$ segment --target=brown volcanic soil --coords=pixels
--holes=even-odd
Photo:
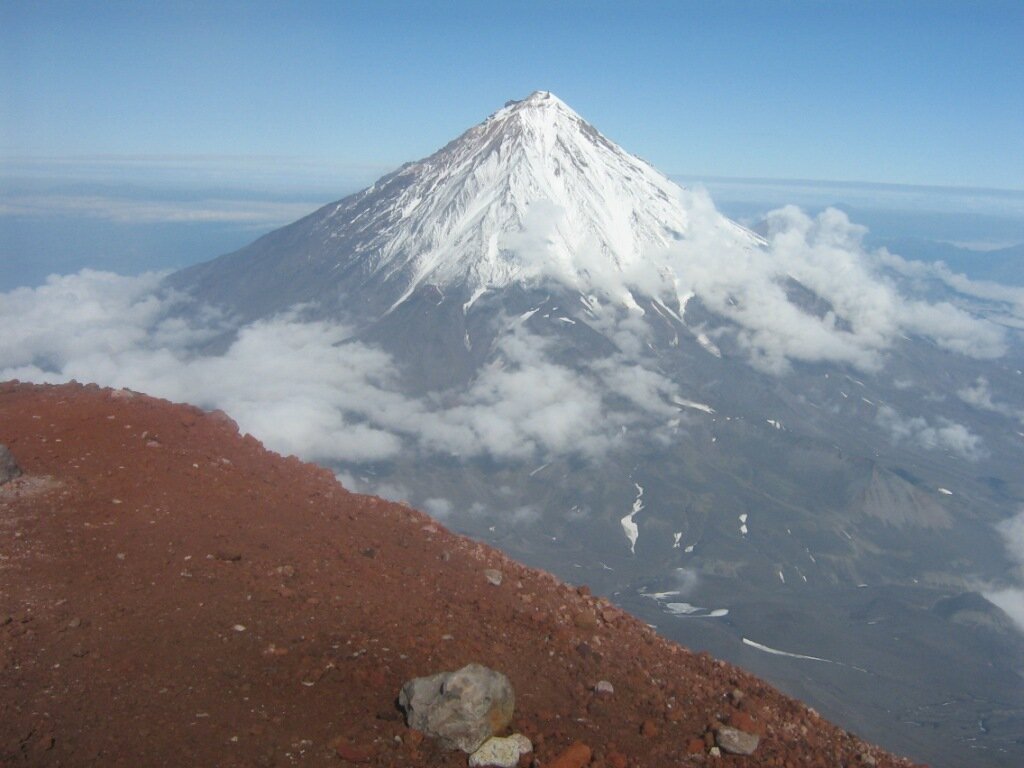
[[[477,661],[507,673],[516,689],[517,705],[513,726],[533,739],[535,765],[546,765],[577,739],[594,749],[593,766],[675,766],[707,763],[758,766],[892,766],[908,764],[862,742],[745,672],[672,644],[602,599],[509,560],[494,549],[452,534],[418,510],[345,491],[327,470],[268,452],[254,438],[240,436],[228,417],[143,396],[77,385],[48,387],[0,383],[0,442],[8,446],[26,474],[0,488],[0,765],[240,766],[347,765],[346,756],[374,766],[466,766],[465,754],[443,752],[405,727],[394,701],[404,680]],[[698,742],[721,721],[764,734],[754,756],[713,758]],[[591,690],[600,679],[614,684],[614,694],[600,697]],[[503,583],[493,587],[483,575],[488,567],[503,571]]]

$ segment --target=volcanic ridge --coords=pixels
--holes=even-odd
[[[21,470],[0,485],[0,763],[7,765],[259,765],[465,766],[467,758],[408,728],[395,701],[406,680],[479,663],[505,673],[516,691],[512,729],[527,736],[534,747],[520,765],[663,766],[710,764],[758,766],[904,766],[909,764],[835,727],[801,704],[733,666],[675,645],[600,597],[514,562],[493,548],[451,533],[436,521],[407,506],[348,492],[323,468],[272,453],[224,416],[130,392],[87,385],[38,386],[11,382],[0,385],[0,438]],[[712,757],[716,736],[726,725],[761,737],[753,755]]]

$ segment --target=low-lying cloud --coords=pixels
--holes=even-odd
[[[321,461],[370,462],[392,458],[408,448],[467,457],[486,455],[499,459],[526,460],[554,454],[596,458],[623,441],[620,426],[632,418],[608,402],[609,395],[624,395],[639,412],[658,417],[674,411],[656,398],[646,402],[643,395],[675,392],[670,382],[652,371],[629,374],[629,366],[575,371],[547,360],[545,340],[529,333],[520,323],[499,341],[496,359],[450,402],[402,395],[395,363],[384,351],[352,339],[349,327],[329,321],[304,319],[301,309],[242,327],[223,355],[198,354],[195,347],[226,328],[221,317],[213,311],[181,313],[186,297],[159,290],[160,274],[126,277],[85,270],[77,275],[54,277],[38,288],[21,288],[0,296],[0,362],[0,378],[56,383],[73,379],[129,388],[230,413],[244,430],[257,435],[275,450]]]
[[[988,380],[983,376],[979,376],[973,384],[958,390],[957,395],[962,401],[978,409],[1015,419],[1024,424],[1024,411],[1015,408],[1005,403],[999,402],[993,399],[993,395]]]
[[[1002,535],[1007,552],[1016,565],[1012,578],[1016,583],[1010,586],[995,589],[985,592],[985,597],[1004,611],[1014,622],[1020,630],[1024,633],[1024,509],[1016,515],[1004,521],[997,526],[997,530]]]
[[[958,354],[985,359],[1003,354],[1006,330],[946,302],[928,303],[902,294],[892,274],[922,278],[914,263],[863,250],[864,230],[833,209],[813,218],[791,206],[772,213],[764,242],[720,216],[705,192],[685,192],[690,224],[687,237],[646,262],[617,268],[585,261],[556,265],[546,278],[561,281],[593,279],[587,286],[607,300],[585,319],[617,345],[619,352],[573,367],[554,362],[550,340],[530,332],[525,322],[511,322],[497,341],[490,360],[461,391],[413,397],[403,392],[396,361],[383,351],[353,338],[352,329],[331,320],[312,319],[304,307],[236,329],[217,311],[161,286],[162,274],[126,277],[89,270],[49,279],[42,286],[0,293],[0,377],[53,382],[75,379],[137,390],[226,412],[277,451],[331,463],[387,461],[409,451],[526,462],[566,454],[594,460],[626,445],[639,418],[647,427],[645,439],[664,439],[687,399],[648,352],[652,327],[633,295],[665,299],[664,307],[683,306],[692,294],[725,321],[709,331],[719,343],[729,336],[755,368],[785,375],[794,361],[819,361],[874,370],[885,364],[885,355],[905,334],[921,335]],[[942,418],[907,417],[882,406],[876,420],[895,442],[978,460],[986,455],[980,438],[962,425]],[[510,239],[510,247],[540,249],[560,211],[541,206],[523,233]],[[945,277],[1011,313],[1022,310],[1016,294]],[[999,408],[982,379],[959,394],[963,400],[988,411]],[[786,290],[795,279],[830,308],[800,306]],[[222,355],[201,354],[202,344],[229,333],[233,340]]]
[[[907,296],[887,273],[889,253],[867,251],[862,244],[866,229],[850,222],[845,213],[829,208],[813,218],[792,205],[770,213],[767,219],[768,234],[764,246],[757,246],[730,227],[723,226],[711,201],[694,192],[691,207],[693,225],[687,238],[667,252],[665,268],[678,295],[694,292],[711,310],[737,324],[736,339],[757,368],[774,373],[786,373],[793,361],[840,363],[871,371],[884,365],[884,355],[905,336],[920,335],[953,352],[982,360],[998,357],[1006,351],[1005,330],[945,301],[930,303]],[[799,306],[787,295],[786,284],[792,278],[823,300],[831,308],[819,314]],[[1017,294],[998,294],[1009,312],[1024,314],[1024,304],[1017,305]],[[965,278],[957,283],[970,289],[974,284]]]
[[[970,461],[979,461],[988,455],[979,436],[973,433],[965,426],[942,417],[932,421],[920,416],[904,417],[890,406],[882,405],[878,410],[875,423],[888,433],[894,444],[907,444],[930,450],[938,450],[947,451]]]

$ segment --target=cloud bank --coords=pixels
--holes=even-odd
[[[352,339],[349,327],[328,321],[303,319],[301,309],[242,327],[224,355],[201,355],[195,348],[226,328],[220,316],[211,311],[178,312],[188,301],[183,296],[158,290],[161,275],[126,277],[86,270],[76,275],[50,278],[43,286],[0,294],[0,323],[7,331],[0,338],[0,378],[54,383],[74,379],[133,389],[230,413],[244,430],[260,437],[274,450],[323,461],[362,462],[390,459],[407,447],[467,457],[487,455],[499,459],[526,460],[554,454],[598,457],[622,441],[620,425],[637,418],[608,403],[609,396],[625,395],[639,413],[657,417],[676,412],[658,398],[647,401],[646,396],[676,392],[671,382],[650,370],[630,374],[629,363],[576,372],[547,360],[545,341],[517,325],[499,342],[497,358],[453,401],[407,397],[400,392],[395,364],[385,352]]]
[[[593,460],[626,445],[638,423],[646,427],[645,439],[662,440],[679,422],[680,405],[690,399],[659,370],[657,356],[648,353],[653,330],[634,295],[661,298],[668,314],[695,295],[723,321],[706,331],[720,342],[730,335],[752,366],[784,376],[794,361],[815,361],[875,370],[884,364],[885,354],[907,334],[920,335],[953,352],[978,358],[998,357],[1006,347],[1006,330],[946,302],[928,303],[902,294],[891,272],[921,276],[916,265],[862,249],[863,230],[834,209],[813,218],[790,206],[772,213],[764,242],[720,215],[705,192],[686,192],[690,223],[687,237],[642,264],[615,269],[598,261],[587,271],[554,262],[547,278],[564,283],[586,278],[597,296],[578,317],[615,342],[620,352],[572,368],[553,362],[549,340],[530,332],[524,321],[509,323],[488,363],[463,390],[412,398],[402,392],[396,362],[381,350],[354,339],[350,327],[306,315],[303,307],[235,329],[216,311],[161,287],[162,274],[125,277],[89,270],[0,295],[0,377],[53,382],[75,379],[134,389],[227,412],[276,451],[330,463],[388,461],[407,451],[526,462],[566,454]],[[942,418],[907,417],[882,406],[876,422],[896,443],[947,451],[974,462],[986,456],[979,437],[964,426]],[[510,246],[542,250],[559,211],[541,206]],[[959,395],[978,408],[997,409],[983,379]],[[1016,313],[1017,296],[967,282],[964,286]],[[229,332],[234,340],[222,355],[201,354],[202,343]],[[795,280],[814,301],[791,295]]]
[[[790,205],[768,214],[766,242],[760,248],[723,225],[709,198],[692,192],[692,225],[686,239],[667,251],[663,273],[670,275],[677,297],[695,292],[710,309],[738,325],[735,338],[757,368],[774,373],[786,373],[793,361],[839,363],[872,372],[884,364],[884,354],[906,336],[921,336],[952,352],[980,359],[997,358],[1006,351],[1005,330],[946,301],[930,303],[907,296],[887,272],[889,253],[867,251],[862,243],[866,230],[852,223],[842,211],[827,209],[814,218]],[[826,309],[819,312],[791,300],[786,286],[793,279],[824,302]],[[1017,304],[1017,294],[992,291],[991,297],[1007,304],[1006,310],[1024,317],[1024,304]],[[977,292],[984,290],[965,278],[957,284]]]

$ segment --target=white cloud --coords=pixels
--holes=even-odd
[[[1024,509],[1013,517],[1003,521],[996,526],[1004,541],[1004,545],[1010,557],[1017,565],[1015,578],[1018,584],[1024,584]],[[984,594],[988,600],[1002,609],[1014,622],[1023,633],[1024,631],[1024,587],[1013,585],[987,590]]]
[[[452,502],[447,499],[439,497],[434,497],[423,500],[423,509],[437,519],[442,520],[450,516],[454,509]]]
[[[660,413],[666,410],[661,395],[671,393],[670,382],[651,372],[599,365],[592,371],[574,372],[547,359],[547,342],[518,325],[497,342],[497,361],[480,372],[467,388],[455,396],[414,398],[401,394],[394,361],[383,351],[351,339],[349,328],[332,322],[303,320],[301,309],[241,327],[223,355],[198,354],[196,345],[227,329],[220,317],[192,306],[188,315],[177,314],[187,299],[159,290],[159,274],[130,278],[86,270],[76,275],[50,278],[45,285],[0,294],[0,362],[0,377],[55,382],[73,379],[140,390],[157,396],[225,410],[246,430],[275,450],[329,463],[387,460],[409,449],[525,461],[551,454],[597,457],[624,440],[619,427],[630,417],[608,403],[609,392],[622,395],[640,412]]]
[[[1013,408],[1005,404],[994,401],[988,380],[980,375],[973,384],[957,391],[957,396],[964,402],[976,408],[1016,419],[1024,423],[1024,412]]]
[[[930,450],[941,450],[948,451],[970,461],[977,461],[987,456],[982,439],[973,433],[965,426],[942,417],[932,422],[921,416],[903,417],[891,406],[881,405],[876,416],[876,423],[888,432],[894,443],[906,443]]]
[[[538,507],[531,505],[525,505],[516,508],[508,515],[507,520],[514,525],[528,525],[534,523],[539,520],[541,516],[541,512]]]
[[[663,273],[671,275],[672,288],[679,296],[693,291],[709,308],[740,326],[736,338],[755,366],[772,373],[785,373],[793,360],[846,363],[865,370],[876,370],[884,363],[884,355],[903,335],[920,335],[953,352],[976,358],[993,358],[1005,352],[1005,330],[947,303],[932,304],[905,296],[880,268],[890,263],[863,249],[864,228],[851,223],[843,212],[830,208],[813,218],[791,205],[768,214],[769,235],[761,247],[722,224],[709,199],[702,202],[696,196],[687,239],[667,251]],[[785,289],[786,279],[794,279],[833,307],[819,317],[792,303]],[[1008,301],[1016,296],[999,295]]]
[[[1024,633],[1024,589],[1015,587],[1009,587],[984,592],[984,597],[1005,612],[1019,629]]]
[[[997,525],[997,529],[1004,538],[1004,543],[1009,554],[1019,565],[1024,566],[1024,510]]]
[[[1007,312],[1018,319],[1024,319],[1024,288],[1010,286],[982,280],[973,280],[960,273],[955,273],[942,262],[928,263],[908,260],[883,248],[875,256],[879,263],[894,270],[900,274],[924,284],[930,281],[937,281],[961,294],[1005,306]]]
[[[677,567],[673,573],[673,588],[680,593],[680,596],[686,596],[692,593],[698,585],[700,577],[698,571],[692,568]]]

